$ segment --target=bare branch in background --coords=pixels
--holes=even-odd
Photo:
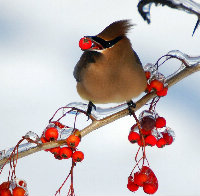
[[[192,34],[193,36],[199,24],[200,20],[200,4],[197,3],[197,2],[190,0],[141,0],[138,4],[138,10],[141,15],[146,22],[147,20],[147,23],[150,23],[150,9],[152,4],[154,3],[156,6],[159,5],[165,6],[165,5],[171,8],[181,10],[188,12],[186,13],[194,14],[196,15],[198,19]]]

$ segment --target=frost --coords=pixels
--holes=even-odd
[[[183,61],[184,62],[189,66],[194,66],[200,63],[200,56],[194,57],[192,57],[178,50],[173,50],[169,52],[168,53],[167,55],[173,56],[173,57]]]

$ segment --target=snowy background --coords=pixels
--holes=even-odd
[[[197,19],[195,16],[182,11],[173,10],[167,7],[158,7],[152,6],[151,13],[151,24],[149,25],[143,20],[137,11],[137,0],[103,0],[99,1],[91,0],[0,0],[0,122],[1,126],[0,149],[4,149],[15,145],[22,135],[31,130],[40,135],[47,124],[49,119],[58,108],[74,101],[82,101],[75,90],[76,82],[72,75],[73,69],[80,57],[82,52],[78,46],[79,39],[85,35],[96,35],[108,25],[116,20],[125,19],[130,19],[137,25],[128,35],[143,64],[156,62],[158,58],[171,50],[177,49],[195,57],[200,55],[200,30],[198,28],[193,38],[191,35]],[[200,135],[199,125],[200,73],[196,73],[170,88],[168,96],[162,99],[158,105],[157,112],[166,118],[168,126],[172,127],[176,134],[176,140],[172,145],[162,149],[152,148],[147,148],[147,156],[152,168],[159,180],[159,189],[155,195],[200,195],[199,181],[200,171],[199,141]],[[137,145],[131,145],[127,139],[130,127],[134,124],[133,117],[126,117],[93,132],[83,139],[79,147],[85,154],[85,160],[75,168],[75,194],[81,196],[99,196],[104,195],[129,196],[134,195],[126,187],[127,183],[127,178],[135,163],[134,158],[137,149]],[[70,168],[70,161],[56,161],[50,153],[40,152],[19,160],[17,170],[17,177],[27,180],[30,196],[49,196],[54,194],[66,177]],[[170,73],[178,68],[179,62],[174,60],[166,64],[162,70],[164,74]],[[6,179],[8,173],[6,169],[0,177],[1,182]],[[61,195],[66,195],[69,186],[65,186]],[[141,188],[135,195],[145,195]]]

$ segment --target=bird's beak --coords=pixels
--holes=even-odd
[[[83,36],[86,38],[92,41],[92,45],[90,49],[91,50],[100,50],[104,49],[102,45],[96,40],[96,36]]]

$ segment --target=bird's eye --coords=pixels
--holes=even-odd
[[[80,39],[79,43],[79,47],[83,50],[87,50],[91,48],[92,46],[92,41],[89,39],[85,37],[84,37]]]

